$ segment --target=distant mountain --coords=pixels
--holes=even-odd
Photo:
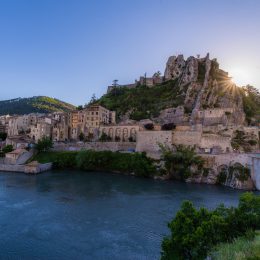
[[[33,96],[35,97],[25,98],[20,98],[8,100],[0,101],[0,115],[4,115],[8,114],[11,115],[15,114],[22,115],[20,114],[39,113],[45,113],[56,112],[60,111],[63,112],[67,112],[72,110],[75,109],[75,106],[57,99],[45,96]]]

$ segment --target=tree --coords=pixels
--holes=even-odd
[[[106,133],[102,133],[99,139],[99,141],[103,142],[110,141],[113,139],[108,135]]]
[[[79,111],[83,110],[83,106],[81,105],[79,105],[79,107],[78,105],[76,109]]]
[[[185,180],[186,179],[192,176],[194,169],[198,171],[203,169],[203,167],[204,161],[202,157],[196,154],[195,149],[195,148],[187,146],[181,145],[173,146],[172,148],[167,146],[164,146],[160,144],[160,146],[162,153],[162,160],[164,160],[166,170],[171,177],[175,179]]]
[[[80,141],[84,141],[85,137],[85,135],[81,132],[79,135],[79,139]]]
[[[7,137],[7,133],[3,132],[0,132],[0,140],[5,141]]]
[[[255,195],[252,193],[244,193],[240,198],[239,204],[237,208],[227,208],[220,204],[216,209],[210,211],[205,208],[196,209],[191,202],[187,201],[183,202],[181,208],[177,213],[175,217],[168,225],[171,232],[170,236],[163,239],[162,246],[162,252],[161,259],[166,260],[177,259],[202,260],[206,258],[213,247],[219,243],[232,241],[235,237],[243,236],[255,230],[260,228],[260,196]]]
[[[40,152],[45,152],[49,150],[53,147],[53,143],[51,139],[51,138],[44,136],[42,139],[38,140],[37,144],[36,145],[36,149]]]
[[[6,145],[2,150],[3,153],[8,153],[13,151],[14,150],[12,145]]]

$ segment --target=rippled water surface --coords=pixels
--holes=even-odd
[[[106,173],[90,173],[75,171],[53,171],[34,176],[29,176],[18,173],[0,173],[0,259],[7,259],[132,259],[158,259],[160,255],[160,246],[163,235],[168,234],[167,223],[175,214],[183,200],[192,200],[196,206],[206,206],[211,208],[222,202],[227,205],[236,205],[241,192],[222,187],[150,180]]]

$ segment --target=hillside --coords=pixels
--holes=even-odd
[[[147,118],[154,119],[160,116],[160,112],[165,109],[178,107],[182,106],[186,115],[191,116],[193,111],[218,108],[231,108],[235,111],[233,120],[235,121],[245,116],[246,119],[249,124],[256,124],[260,119],[260,95],[258,90],[252,86],[240,87],[236,86],[226,72],[220,69],[216,59],[209,59],[209,54],[204,58],[200,58],[190,57],[185,61],[182,55],[170,57],[166,65],[164,76],[160,77],[158,82],[158,75],[154,74],[153,78],[148,78],[147,81],[154,82],[149,85],[145,85],[141,79],[133,86],[133,84],[122,86],[110,86],[107,94],[101,97],[97,102],[111,110],[116,110],[119,121],[127,118],[136,120],[147,119]]]
[[[20,114],[39,113],[46,113],[58,111],[62,111],[67,112],[72,110],[76,108],[72,105],[67,103],[56,99],[44,96],[34,96],[36,97],[26,98],[20,98],[8,100],[0,101],[0,115],[10,114],[11,115],[15,114],[22,115]]]

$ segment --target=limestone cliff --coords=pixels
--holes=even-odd
[[[98,102],[108,108],[117,112],[118,117],[118,121],[130,118],[138,121],[142,119],[151,119],[157,123],[162,124],[166,123],[187,124],[193,125],[208,122],[212,119],[212,124],[219,124],[230,125],[232,124],[243,125],[249,122],[254,122],[254,117],[260,109],[259,92],[246,104],[246,99],[248,99],[248,89],[236,86],[232,81],[227,72],[220,69],[217,60],[211,59],[207,53],[206,57],[190,57],[185,60],[184,55],[172,56],[167,60],[165,71],[163,76],[157,75],[159,81],[150,81],[150,78],[144,78],[136,83],[135,87],[119,86],[115,87],[102,97]],[[201,111],[207,111],[207,115],[212,113],[209,120],[200,116]],[[221,108],[223,114],[220,116]],[[255,88],[251,88],[254,93]]]

